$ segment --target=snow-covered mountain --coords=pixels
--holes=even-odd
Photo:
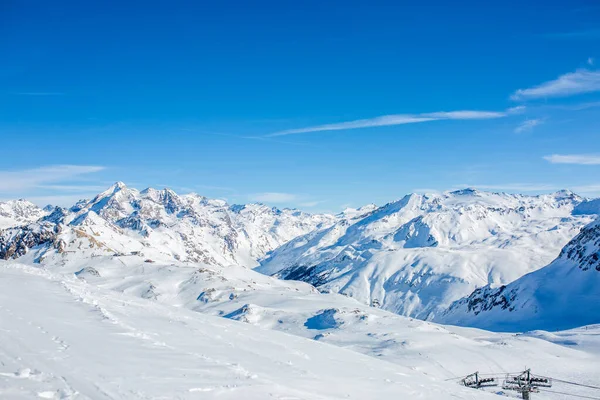
[[[328,227],[300,236],[270,253],[256,270],[265,274],[308,282],[325,292],[337,292],[353,297],[362,302],[404,315],[431,320],[453,302],[484,286],[499,287],[548,264],[568,241],[594,218],[582,212],[572,213],[585,200],[568,190],[546,195],[530,196],[483,192],[471,189],[440,194],[426,195],[412,194],[364,214],[353,214]]]
[[[30,214],[30,220],[39,220],[26,226],[8,229],[0,233],[0,259],[20,257],[30,249],[35,252],[35,260],[42,263],[48,256],[55,262],[64,263],[67,259],[105,255],[144,254],[149,261],[181,261],[224,266],[232,264],[252,267],[257,265],[257,260],[268,252],[295,237],[335,222],[335,217],[328,215],[313,215],[296,210],[271,208],[261,204],[238,205],[230,206],[225,201],[210,199],[194,194],[180,196],[168,189],[158,190],[150,188],[140,192],[119,182],[90,200],[81,201],[69,209],[56,208],[53,212],[39,219],[43,215],[36,211]]]
[[[321,292],[304,282],[277,279],[248,268],[262,255],[272,256],[298,242],[294,239],[271,253],[267,252],[289,237],[310,238],[344,228],[338,238],[360,237],[376,230],[381,246],[368,247],[370,238],[356,240],[358,250],[384,253],[416,250],[462,252],[489,242],[502,251],[496,240],[510,237],[521,254],[545,255],[545,249],[532,249],[531,242],[558,243],[592,217],[570,215],[581,199],[567,191],[537,198],[466,191],[426,197],[411,196],[383,207],[369,206],[333,217],[274,209],[260,205],[234,206],[195,195],[179,196],[168,190],[134,190],[118,184],[88,201],[83,201],[69,209],[57,208],[36,222],[0,232],[0,275],[0,317],[4,326],[0,336],[0,354],[6,354],[4,371],[0,371],[0,396],[17,394],[26,399],[38,393],[68,398],[78,390],[95,399],[98,393],[110,391],[112,398],[167,396],[193,399],[197,395],[250,398],[293,394],[301,398],[341,398],[349,393],[366,397],[389,394],[376,378],[392,371],[408,378],[401,388],[393,386],[392,394],[408,397],[443,398],[438,388],[456,399],[472,394],[442,384],[442,380],[475,372],[498,373],[520,370],[525,363],[544,376],[575,377],[582,383],[596,384],[598,342],[581,333],[531,333],[527,335],[498,334],[469,328],[447,327],[398,315],[343,295]],[[411,234],[407,224],[420,216],[438,243],[434,247],[427,235]],[[101,352],[90,350],[89,341],[97,348],[109,349],[107,364]],[[199,358],[202,363],[198,376],[189,371]],[[398,234],[404,236],[402,247],[392,248]],[[497,233],[481,234],[493,222]],[[114,385],[117,376],[127,380],[127,384]],[[366,366],[373,374],[355,373]],[[90,379],[101,384],[93,387],[86,384]],[[280,331],[303,339],[268,331]],[[568,336],[569,347],[560,344]],[[459,231],[472,225],[476,230]]]
[[[494,289],[488,286],[478,289],[469,296],[454,303],[438,320],[443,323],[448,323],[504,331],[519,331],[535,329],[553,330],[572,328],[600,321],[600,239],[600,220],[596,220],[588,225],[562,249],[559,256],[549,265],[526,275],[507,285]]]
[[[35,221],[47,214],[47,211],[26,200],[21,199],[17,200],[13,200],[5,202],[0,202],[0,229],[27,224]]]

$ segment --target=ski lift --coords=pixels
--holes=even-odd
[[[474,372],[476,373],[466,376],[461,382],[464,386],[477,389],[477,388],[498,386],[498,384],[495,378],[492,377],[488,378],[481,378],[478,372]]]

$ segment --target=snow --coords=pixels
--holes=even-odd
[[[304,283],[279,281],[242,267],[203,269],[181,266],[161,266],[130,257],[124,264],[89,259],[84,276],[67,273],[67,267],[48,269],[23,265],[13,261],[0,263],[0,354],[4,366],[0,366],[0,397],[13,398],[98,398],[293,398],[306,399],[395,397],[414,398],[420,391],[423,398],[481,398],[481,392],[461,388],[453,378],[475,372],[500,374],[522,370],[526,365],[538,374],[595,385],[600,364],[600,328],[595,326],[564,332],[532,332],[514,335],[440,325],[401,316],[364,305],[354,299],[335,294],[320,294]],[[198,294],[212,290],[213,295],[197,300]],[[154,297],[144,296],[149,287],[153,287]],[[585,388],[573,393],[590,394]]]
[[[400,200],[383,206],[354,219],[342,219],[335,224],[296,238],[267,255],[256,270],[267,275],[306,281],[326,292],[337,292],[353,297],[366,304],[380,307],[398,314],[433,320],[453,302],[488,284],[494,288],[509,283],[548,264],[578,231],[593,219],[591,215],[572,215],[573,209],[584,200],[567,190],[547,195],[529,196],[484,192],[469,189],[435,195],[409,195]]]
[[[295,398],[302,399],[359,398],[481,398],[485,394],[458,386],[455,378],[475,372],[499,374],[531,368],[534,373],[599,386],[600,326],[594,325],[558,332],[550,327],[515,325],[514,333],[497,333],[418,320],[397,314],[432,318],[476,287],[488,285],[491,292],[501,285],[544,273],[545,269],[520,277],[551,262],[564,245],[552,283],[535,278],[541,288],[568,289],[553,297],[565,308],[549,308],[548,316],[568,321],[565,314],[582,293],[588,294],[585,311],[597,309],[597,272],[592,265],[599,233],[583,227],[595,216],[574,211],[584,200],[567,191],[541,196],[508,195],[467,190],[424,196],[412,195],[379,208],[371,205],[335,216],[306,214],[296,210],[280,210],[259,204],[233,205],[194,194],[181,196],[168,189],[138,191],[118,183],[90,201],[81,201],[70,209],[55,209],[29,225],[0,231],[0,253],[10,260],[0,262],[0,398],[143,398]],[[556,390],[591,396],[590,389],[563,387],[557,381]],[[315,284],[273,277],[293,265],[316,268],[291,268],[285,278],[295,277]],[[524,291],[515,305],[538,300]],[[535,398],[558,399],[562,396],[540,392]],[[266,256],[259,273],[250,268]],[[471,319],[462,325],[484,326]],[[578,323],[600,322],[596,316]],[[463,310],[456,308],[457,317],[466,318]]]
[[[573,211],[573,215],[596,215],[600,214],[600,199],[595,199],[591,200],[587,200],[579,204]]]
[[[439,322],[478,327],[499,331],[519,331],[536,329],[555,330],[566,329],[600,322],[600,289],[600,220],[596,220],[587,226],[563,248],[559,256],[547,266],[520,278],[506,286],[495,289],[488,287],[482,288],[469,296],[456,302],[442,315],[438,318]]]
[[[65,279],[42,270],[24,266],[4,266],[0,270],[0,318],[2,325],[0,332],[0,397],[14,399],[153,399],[162,398],[195,399],[255,399],[276,398],[280,399],[413,398],[436,399],[455,398],[468,399],[483,398],[481,393],[417,373],[407,368],[333,346],[220,318],[212,317],[100,289],[74,279]]]
[[[6,202],[0,202],[0,230],[20,225],[24,225],[35,221],[44,216],[47,212],[28,201],[21,199],[19,200],[13,200]]]

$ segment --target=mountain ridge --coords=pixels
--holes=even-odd
[[[337,292],[356,298],[360,301],[404,315],[427,319],[432,318],[452,302],[487,284],[497,287],[549,263],[559,251],[592,217],[588,215],[573,215],[573,210],[586,199],[566,190],[535,196],[485,192],[474,189],[463,189],[455,191],[425,195],[411,194],[382,206],[354,220],[342,219],[333,225],[297,238],[270,253],[257,268],[259,272],[285,279],[299,279],[317,286],[319,290]]]
[[[118,182],[89,200],[83,200],[68,208],[57,207],[49,211],[38,211],[42,216],[34,222],[0,231],[0,259],[20,258],[45,265],[71,265],[74,272],[82,269],[82,260],[108,260],[134,256],[150,263],[169,264],[197,264],[221,268],[236,265],[280,278],[306,281],[323,292],[342,293],[368,305],[380,307],[398,314],[425,319],[434,319],[452,303],[487,285],[495,289],[548,264],[561,248],[593,218],[588,213],[595,210],[595,203],[567,190],[536,196],[487,192],[470,188],[429,195],[410,194],[380,207],[370,204],[357,209],[348,209],[338,215],[310,214],[291,209],[279,209],[261,204],[230,205],[223,200],[211,199],[194,193],[179,195],[172,190],[148,188],[141,191]]]
[[[476,327],[498,331],[517,331],[538,329],[549,330],[562,330],[599,322],[600,314],[596,306],[600,301],[600,220],[595,220],[583,228],[579,234],[566,244],[556,259],[546,266],[528,274],[508,284],[495,289],[488,286],[478,289],[468,296],[453,303],[436,321],[442,323]]]

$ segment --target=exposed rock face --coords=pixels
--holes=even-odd
[[[150,188],[140,192],[119,182],[90,200],[81,201],[69,209],[51,208],[40,213],[40,222],[4,232],[0,244],[0,258],[15,258],[26,254],[28,249],[48,243],[60,253],[69,256],[74,253],[91,252],[86,256],[96,256],[110,254],[144,254],[151,260],[164,261],[173,260],[222,266],[235,264],[252,268],[258,264],[257,260],[270,251],[297,236],[332,223],[337,219],[329,215],[313,215],[295,210],[271,208],[260,204],[232,206],[221,200],[213,200],[194,194],[180,196],[169,189],[158,190]]]
[[[57,238],[62,229],[60,225],[48,222],[41,222],[18,228],[10,228],[0,232],[0,259],[6,260],[11,258],[15,259],[26,254],[28,250],[32,248],[49,244],[56,247],[60,251],[64,251],[64,242]]]
[[[574,263],[579,268],[584,271],[591,269],[595,269],[596,271],[600,271],[600,223],[596,222],[591,224],[583,229],[579,235],[578,235],[564,247],[559,256],[559,258],[568,260]]]

